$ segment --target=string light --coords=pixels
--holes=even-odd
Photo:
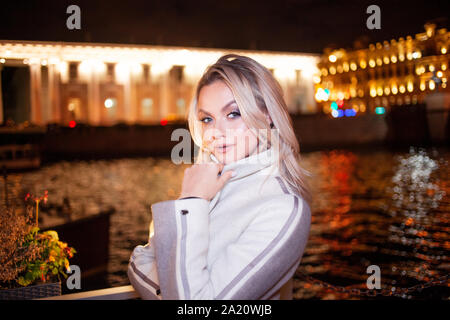
[[[382,87],[378,87],[377,90],[377,94],[378,96],[382,96],[383,94],[383,88]]]
[[[395,96],[398,92],[397,85],[396,84],[392,84],[392,92]]]
[[[419,87],[421,91],[424,91],[426,88],[425,82],[423,80],[420,84],[420,87]]]
[[[348,72],[349,70],[349,66],[348,62],[344,62],[343,64],[343,68],[344,72]]]
[[[430,80],[429,83],[429,88],[430,90],[434,90],[435,88],[435,82],[432,80]]]

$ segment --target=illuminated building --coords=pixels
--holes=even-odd
[[[23,71],[22,80],[25,84],[17,95],[30,97],[17,106],[22,119],[40,125],[51,123],[74,126],[77,122],[93,125],[111,125],[118,122],[152,124],[184,119],[197,82],[207,66],[214,63],[222,54],[235,53],[250,56],[271,70],[282,86],[290,113],[317,113],[314,97],[314,87],[313,76],[317,71],[318,55],[282,52],[232,50],[133,45],[20,41],[0,40],[0,73],[17,68]],[[0,90],[0,122],[8,120],[4,111],[7,106],[3,105]]]
[[[322,111],[334,117],[338,117],[349,114],[350,116],[368,113],[383,114],[391,108],[401,107],[409,104],[425,103],[425,97],[431,93],[438,92],[448,92],[450,35],[446,29],[436,29],[436,24],[426,24],[424,33],[417,34],[414,39],[410,36],[380,43],[370,44],[368,48],[350,51],[343,49],[336,50],[326,49],[318,64],[319,71],[315,76],[315,97]],[[355,112],[346,111],[351,109]]]

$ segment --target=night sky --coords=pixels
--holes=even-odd
[[[366,44],[414,34],[424,31],[423,26],[426,21],[434,20],[441,27],[449,28],[450,0],[409,1],[377,1],[355,0],[341,1],[319,0],[238,1],[232,0],[223,1],[201,0],[196,1],[152,0],[95,1],[61,0],[34,1],[30,0],[15,0],[6,2],[2,1],[0,11],[0,40],[26,40],[112,43],[166,45],[222,48],[235,49],[248,49],[321,53],[326,46],[352,48],[355,40],[359,39]],[[366,8],[371,4],[378,4],[381,9],[381,30],[370,30],[366,28],[367,13]],[[69,16],[65,9],[72,4],[77,4],[81,9],[81,30],[67,30],[65,21]]]

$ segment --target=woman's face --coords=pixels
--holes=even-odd
[[[256,152],[258,143],[256,135],[247,126],[242,119],[238,106],[230,89],[223,81],[218,80],[202,88],[199,93],[198,101],[197,116],[198,120],[202,122],[203,140],[203,146],[216,157],[220,163],[227,164],[244,158]]]

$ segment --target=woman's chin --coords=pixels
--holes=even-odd
[[[235,162],[245,157],[245,155],[240,156],[235,154],[234,152],[227,152],[225,153],[216,153],[214,154],[218,161],[223,164],[226,165],[230,163]]]

